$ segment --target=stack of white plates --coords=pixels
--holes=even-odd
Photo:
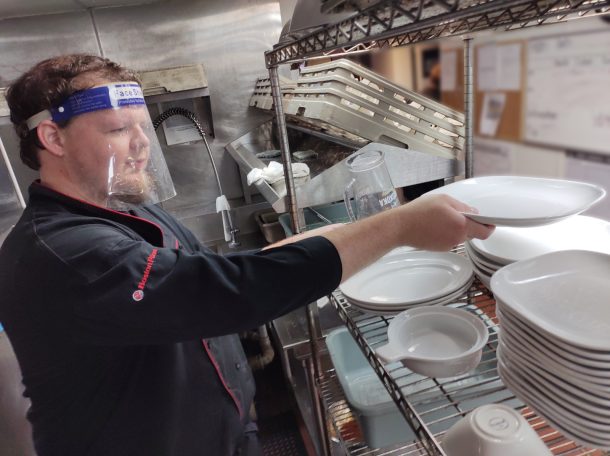
[[[364,269],[340,285],[340,291],[351,304],[367,312],[382,315],[392,315],[413,307],[428,305],[441,305],[454,301],[467,291],[473,281],[473,269],[468,259],[458,254],[445,252],[411,251],[402,250],[385,256],[375,263]]]
[[[585,251],[561,251],[514,263],[498,271],[491,280],[491,288],[497,300],[497,311],[500,321],[500,331],[498,355],[498,371],[505,384],[513,393],[566,435],[584,445],[609,450],[610,443],[610,255]]]
[[[471,241],[467,241],[465,245],[466,252],[472,262],[475,273],[483,283],[488,286],[492,275],[501,268],[514,262],[535,257],[547,253],[565,250],[580,250],[595,251],[610,254],[610,222],[593,217],[577,215],[549,225],[523,228],[503,227],[497,227],[493,234],[486,240],[475,239]]]

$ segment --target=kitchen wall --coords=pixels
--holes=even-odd
[[[91,8],[86,11],[15,18],[0,20],[0,87],[4,86],[41,59],[64,53],[84,52],[102,55],[138,70],[147,70],[202,63],[207,74],[215,136],[210,143],[224,189],[233,206],[242,206],[243,213],[239,216],[242,232],[256,230],[248,207],[244,207],[242,183],[238,167],[224,149],[225,145],[268,118],[268,113],[248,107],[249,98],[257,77],[267,73],[263,54],[278,41],[281,28],[280,6],[277,0],[164,0],[145,5],[124,7]],[[214,213],[217,189],[208,158],[201,140],[191,144],[166,147],[164,151],[179,195],[165,205],[168,209],[189,222],[206,241],[221,238],[219,217]],[[27,187],[36,174],[22,165],[18,157],[17,141],[6,116],[0,119],[0,133],[22,189],[26,193]]]

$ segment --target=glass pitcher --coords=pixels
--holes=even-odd
[[[352,176],[351,180],[346,187],[344,193],[344,199],[350,220],[355,221],[388,209],[399,206],[399,201],[384,160],[384,153],[378,149],[353,153],[347,158],[346,164]]]

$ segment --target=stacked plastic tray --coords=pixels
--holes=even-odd
[[[303,68],[298,79],[289,83],[281,80],[284,113],[316,125],[325,124],[371,141],[384,143],[428,153],[447,158],[455,158],[462,149],[464,142],[464,118],[461,113],[411,91],[401,88],[373,72],[346,60],[338,60],[332,62]],[[250,105],[265,109],[273,109],[270,80],[263,78],[258,80]]]

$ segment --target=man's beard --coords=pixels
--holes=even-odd
[[[114,176],[110,186],[108,194],[109,202],[112,200],[130,204],[140,204],[150,200],[150,196],[154,189],[154,182],[149,173],[144,171],[140,173],[135,177],[125,179],[120,176]]]

